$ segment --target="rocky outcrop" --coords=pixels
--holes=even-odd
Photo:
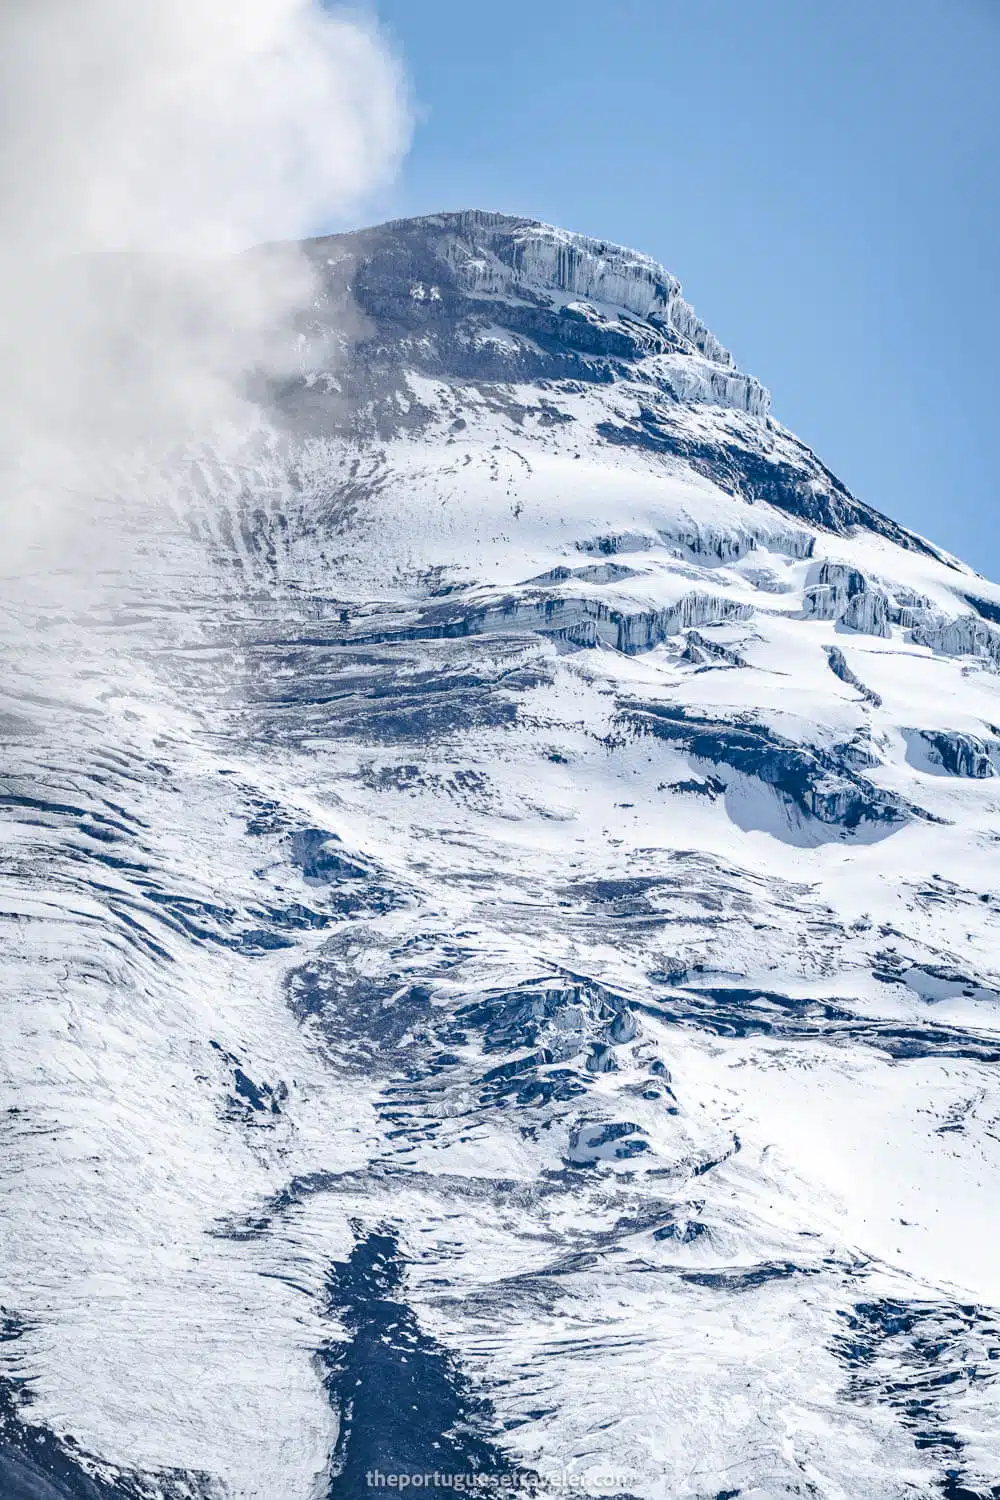
[[[912,732],[919,740],[925,755],[932,764],[940,766],[951,775],[976,779],[990,778],[998,774],[994,758],[1000,748],[996,741],[989,742],[975,736],[955,731],[917,730]]]
[[[694,629],[688,631],[686,645],[681,659],[698,666],[715,666],[746,667],[747,662],[739,653],[720,643],[711,641]]]
[[[836,476],[803,444],[772,422],[744,426],[741,431],[694,436],[681,408],[643,390],[639,411],[628,421],[619,416],[598,423],[597,432],[609,444],[640,449],[648,453],[680,458],[723,490],[751,504],[764,501],[795,518],[835,534],[849,535],[859,529],[875,532],[902,547],[953,564],[930,543],[856,499]]]
[[[488,1054],[544,1047],[551,1061],[563,1061],[583,1052],[596,1041],[618,1047],[636,1038],[637,1024],[623,997],[595,982],[556,976],[510,989],[490,992],[454,1012],[462,1025],[482,1031],[484,1051]]]
[[[670,742],[696,759],[727,767],[770,786],[785,803],[807,817],[852,831],[867,823],[891,825],[929,816],[902,798],[859,775],[845,756],[818,746],[797,744],[775,733],[767,725],[744,718],[737,722],[713,720],[671,705],[630,703],[618,716],[623,727]]]
[[[861,695],[863,699],[874,707],[880,707],[882,703],[881,697],[876,693],[864,685],[849,666],[843,652],[836,646],[826,646],[826,652],[829,665],[834,674],[847,685],[856,689]]]

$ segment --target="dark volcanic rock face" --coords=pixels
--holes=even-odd
[[[677,279],[651,261],[615,246],[566,235],[530,220],[472,211],[416,219],[310,242],[307,248],[325,288],[314,317],[302,330],[319,343],[343,320],[345,307],[362,317],[355,357],[323,395],[323,380],[291,385],[278,394],[278,405],[295,428],[311,432],[337,424],[372,441],[421,432],[433,413],[408,393],[408,371],[460,387],[475,385],[489,401],[523,419],[509,386],[629,384],[639,405],[634,418],[597,423],[600,440],[681,458],[724,490],[751,502],[759,500],[835,533],[863,525],[905,546],[929,551],[928,544],[857,500],[807,448],[768,420],[769,395],[757,381],[741,372],[684,300]],[[751,442],[745,424],[713,437],[689,432],[678,409],[694,398],[761,419]],[[567,418],[553,400],[546,419],[555,425]]]
[[[997,888],[1000,590],[856,499],[769,413],[768,400],[688,307],[673,276],[641,255],[520,219],[473,213],[435,216],[308,243],[320,288],[296,335],[300,361],[236,462],[199,450],[147,492],[67,503],[68,565],[6,589],[0,747],[5,1301],[0,1331],[0,1493],[22,1500],[352,1500],[376,1489],[619,1496],[619,1500],[985,1496],[1000,1486],[995,1185],[1000,1167],[1000,892]]]

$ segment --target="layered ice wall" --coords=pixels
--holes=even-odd
[[[682,298],[679,280],[651,258],[626,248],[529,220],[514,220],[510,216],[472,211],[453,216],[456,233],[477,247],[464,258],[456,252],[455,266],[470,289],[502,292],[517,287],[565,292],[621,308],[641,318],[661,319],[714,363],[732,368],[733,359]],[[492,252],[493,261],[482,254],[484,248]]]
[[[458,234],[475,242],[476,251],[455,250],[454,263],[460,277],[470,290],[509,294],[519,290],[535,293],[549,291],[592,300],[609,308],[618,308],[669,330],[715,369],[679,375],[680,398],[741,407],[763,416],[770,408],[770,395],[756,380],[737,371],[732,357],[697,316],[682,294],[680,282],[661,265],[635,251],[532,221],[512,221],[508,216],[470,213],[455,216]]]

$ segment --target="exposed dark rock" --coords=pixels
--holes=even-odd
[[[978,614],[984,619],[996,625],[1000,625],[1000,603],[971,595],[965,595],[965,602]]]
[[[640,1127],[630,1122],[619,1121],[605,1124],[584,1123],[574,1133],[570,1144],[568,1160],[575,1166],[592,1166],[601,1161],[615,1161],[626,1160],[647,1153],[649,1146]]]
[[[943,555],[929,543],[856,500],[834,475],[803,445],[796,443],[798,463],[775,457],[751,445],[691,439],[671,418],[668,407],[647,407],[633,424],[602,422],[597,429],[606,442],[682,457],[722,489],[751,503],[763,500],[795,517],[837,534],[848,534],[857,528],[875,531],[902,546],[943,560]]]
[[[355,1500],[372,1489],[374,1472],[395,1478],[429,1473],[467,1476],[470,1490],[491,1498],[517,1491],[529,1496],[537,1492],[531,1474],[516,1469],[497,1442],[498,1431],[490,1404],[472,1385],[451,1356],[423,1331],[403,1296],[403,1263],[395,1233],[388,1229],[361,1233],[347,1262],[334,1266],[329,1282],[329,1313],[345,1323],[350,1333],[349,1341],[329,1344],[321,1353],[326,1387],[341,1419],[327,1500]]]
[[[3,1500],[203,1500],[208,1500],[217,1491],[208,1475],[176,1470],[143,1473],[114,1466],[89,1454],[72,1436],[61,1437],[43,1425],[31,1422],[31,1394],[20,1381],[0,1380],[0,1495]],[[0,1341],[13,1335],[0,1331]]]
[[[773,788],[777,794],[801,813],[825,823],[855,831],[863,823],[897,824],[930,816],[893,794],[860,777],[843,759],[820,747],[799,745],[780,736],[762,724],[745,719],[738,722],[714,721],[670,705],[632,703],[620,710],[619,721],[634,731],[669,741],[696,758],[728,766]]]
[[[914,732],[925,746],[928,759],[952,775],[977,779],[991,778],[998,773],[993,757],[1000,748],[996,742],[989,742],[975,736],[955,731],[918,730]]]
[[[717,666],[746,667],[747,662],[738,652],[718,642],[711,641],[695,629],[687,632],[687,642],[681,658],[698,666]]]
[[[654,1241],[669,1241],[675,1244],[691,1244],[709,1233],[708,1228],[705,1224],[695,1220],[684,1220],[680,1221],[672,1221],[656,1229],[653,1234]]]
[[[842,650],[835,646],[826,646],[826,652],[830,668],[839,679],[859,692],[864,700],[874,707],[880,707],[882,703],[882,697],[864,685],[849,666]]]
[[[693,1025],[722,1037],[770,1036],[790,1041],[814,1039],[820,1035],[830,1043],[853,1044],[873,1048],[903,1062],[943,1056],[972,1059],[984,1063],[1000,1062],[1000,1047],[992,1033],[923,1023],[909,1025],[863,1018],[838,1001],[794,997],[756,989],[708,987],[669,994],[657,1000],[652,1013],[672,1021]],[[875,977],[894,983],[899,976],[877,973]]]
[[[947,1412],[964,1389],[1000,1379],[1000,1365],[996,1360],[1000,1331],[993,1309],[944,1302],[883,1300],[858,1303],[850,1312],[842,1314],[846,1331],[836,1340],[836,1351],[848,1370],[850,1396],[866,1404],[876,1400],[896,1409],[917,1450],[940,1460],[943,1470],[943,1495],[995,1495],[995,1488],[981,1483],[974,1456],[965,1457],[965,1434],[955,1430]]]

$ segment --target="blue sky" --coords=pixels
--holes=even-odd
[[[1000,578],[997,467],[994,454],[1000,334],[1000,151],[1000,0],[685,0],[517,0],[475,5],[466,0],[377,0],[377,11],[410,73],[418,121],[412,151],[395,188],[375,206],[378,218],[473,206],[523,213],[643,249],[675,271],[699,312],[743,365],[772,387],[776,415],[803,437],[860,496]]]

